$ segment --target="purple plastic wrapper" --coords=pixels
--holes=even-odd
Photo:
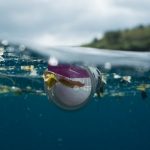
[[[49,64],[48,69],[48,71],[53,72],[59,75],[70,78],[88,78],[89,76],[88,71],[86,69],[76,66],[64,64],[62,65],[54,66],[50,66]]]

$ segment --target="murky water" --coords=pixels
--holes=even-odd
[[[149,53],[141,54],[137,53],[125,54],[121,52],[112,54],[104,51],[103,56],[98,53],[93,51],[88,54],[84,52],[86,54],[80,53],[86,57],[82,59],[78,58],[79,63],[83,65],[89,64],[93,65],[97,65],[103,74],[103,77],[106,82],[103,93],[100,98],[94,96],[86,106],[76,111],[71,112],[60,109],[53,104],[49,102],[45,93],[43,85],[44,85],[42,76],[44,71],[47,67],[47,60],[33,52],[32,53],[22,45],[12,45],[10,46],[1,46],[0,50],[1,54],[0,71],[0,149],[5,150],[13,149],[17,150],[34,149],[40,150],[59,149],[70,150],[83,149],[106,150],[113,149],[120,150],[141,149],[148,150],[150,149],[150,145],[149,141],[150,137],[150,85]],[[67,57],[69,62],[76,62],[75,57],[69,58],[70,52],[63,56],[58,56],[57,49],[53,55],[63,62]],[[72,52],[73,57],[78,54]],[[121,56],[122,56],[120,60],[116,59]]]

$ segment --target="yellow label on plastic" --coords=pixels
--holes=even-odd
[[[56,84],[57,80],[57,79],[56,75],[51,73],[52,74],[48,74],[44,75],[44,81],[49,89],[51,88]]]

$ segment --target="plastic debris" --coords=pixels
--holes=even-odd
[[[135,88],[139,91],[145,91],[150,88],[150,84],[142,84],[138,86]]]
[[[34,70],[34,66],[32,65],[28,66],[21,66],[21,70],[28,71],[33,71]]]
[[[121,77],[121,76],[115,73],[113,73],[113,78],[116,79],[120,79]]]
[[[122,79],[124,81],[128,81],[126,82],[131,83],[131,76],[123,76]]]

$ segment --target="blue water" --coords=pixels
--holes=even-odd
[[[92,150],[111,150],[109,149],[118,150],[150,150],[150,93],[148,88],[146,97],[142,97],[140,91],[135,90],[136,86],[143,83],[148,84],[149,82],[149,74],[137,74],[132,83],[123,83],[117,80],[111,79],[113,78],[108,79],[108,83],[105,87],[108,93],[107,95],[101,98],[94,98],[83,108],[76,111],[65,111],[57,107],[52,103],[50,103],[45,95],[41,95],[35,90],[37,89],[43,93],[43,83],[40,77],[42,65],[39,67],[34,61],[34,65],[38,68],[38,75],[35,77],[29,76],[29,72],[21,71],[17,67],[10,71],[8,70],[0,71],[3,75],[5,74],[15,82],[15,86],[19,87],[22,89],[29,85],[32,89],[37,88],[32,91],[25,90],[18,93],[7,92],[0,95],[0,150],[67,150],[85,150],[83,149]],[[1,62],[1,67],[9,66],[29,65],[33,59],[24,61],[17,63],[12,59],[19,57],[18,56],[11,56],[14,58],[3,62]],[[10,79],[1,76],[1,84],[6,84],[11,87],[13,83]],[[125,92],[125,96],[111,96],[108,94],[114,92]],[[43,69],[46,65],[43,61]],[[127,74],[131,76],[131,71]],[[9,73],[15,76],[9,76]],[[115,70],[118,74],[120,71]]]
[[[68,150],[72,149],[74,150],[79,149],[110,150],[108,149],[123,150],[135,150],[139,149],[149,150],[150,146],[150,118],[149,120],[150,112],[150,103],[144,102],[146,101],[141,101],[139,96],[122,98],[122,99],[117,101],[113,98],[111,99],[106,97],[98,102],[93,101],[86,107],[78,111],[73,112],[69,112],[61,110],[56,107],[52,104],[47,101],[46,97],[30,96],[20,96],[16,97],[5,97],[0,100],[0,149],[5,150],[13,149],[16,150],[22,149],[23,150],[31,150],[35,149],[39,150],[60,149]]]

